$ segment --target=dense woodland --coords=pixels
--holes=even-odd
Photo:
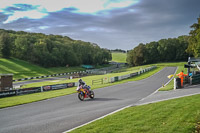
[[[30,33],[21,31],[15,32],[17,31],[6,30],[0,29],[0,57],[8,58],[12,57],[24,60],[45,67],[70,66],[77,66],[82,64],[99,65],[106,63],[112,59],[110,51],[105,49],[100,48],[98,45],[90,43],[91,42],[85,42],[78,40],[73,40],[70,38],[65,36],[55,35],[47,35],[40,33]]]
[[[161,62],[168,62],[183,61],[187,61],[188,57],[188,56],[193,57],[200,57],[200,18],[198,18],[198,23],[196,23],[191,26],[192,30],[191,30],[189,35],[187,36],[180,36],[177,38],[162,39],[157,42],[152,42],[145,44],[140,44],[136,47],[128,52],[127,57],[127,61],[131,66],[135,66],[152,63]]]

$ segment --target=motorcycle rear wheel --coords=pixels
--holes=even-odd
[[[84,99],[84,95],[80,93],[78,95],[79,100],[83,101]]]

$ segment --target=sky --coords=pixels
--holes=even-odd
[[[67,36],[75,40],[80,40],[98,44],[101,48],[131,50],[140,43],[147,43],[160,40],[160,39],[177,37],[183,35],[188,35],[191,29],[190,26],[198,21],[196,20],[200,15],[200,0],[0,0],[0,29],[31,32]]]

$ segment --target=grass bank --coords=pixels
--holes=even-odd
[[[0,73],[12,73],[14,74],[13,78],[16,79],[31,77],[41,76],[45,75],[49,75],[53,74],[69,72],[82,71],[86,69],[79,67],[64,67],[48,68],[44,68],[30,63],[25,61],[13,58],[10,59],[0,58]]]
[[[127,53],[117,52],[112,52],[112,61],[120,63],[126,63],[126,61]]]
[[[152,133],[193,133],[197,132],[196,129],[197,123],[200,122],[200,95],[194,95],[196,96],[192,96],[166,101],[140,106],[131,107],[116,113],[112,115],[108,116],[103,119],[94,122],[90,124],[72,131],[72,133],[80,133],[78,132],[87,133],[101,133],[99,132],[108,133],[112,132],[119,133],[147,133],[145,132]]]

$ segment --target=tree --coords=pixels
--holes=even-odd
[[[187,51],[190,55],[194,55],[196,57],[200,57],[200,16],[198,19],[197,17],[198,23],[194,23],[191,27],[193,30],[190,31],[189,41],[189,45],[187,49]]]
[[[146,47],[146,51],[147,51],[146,55],[145,59],[146,57],[146,63],[149,63],[147,64],[151,63],[155,63],[161,60],[160,59],[159,53],[157,48],[159,44],[158,42],[149,42],[151,43],[147,43],[145,47]]]
[[[11,55],[11,43],[10,45],[11,42],[9,40],[10,38],[8,33],[4,32],[5,33],[1,33],[0,38],[0,50],[1,56],[5,58],[9,58]]]

